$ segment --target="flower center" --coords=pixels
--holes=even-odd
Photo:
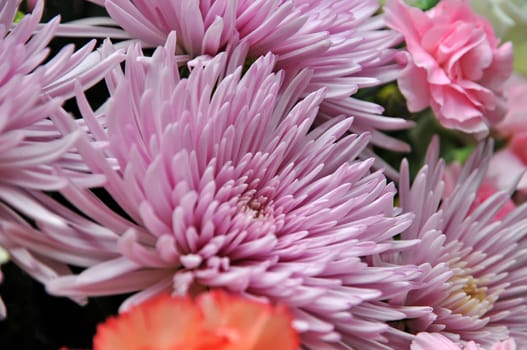
[[[486,287],[484,281],[470,276],[458,276],[453,277],[451,280],[452,284],[452,291],[448,298],[444,306],[448,307],[454,313],[461,314],[467,316],[474,316],[481,317],[491,310],[497,298],[496,296],[489,292],[488,287]]]
[[[487,288],[483,287],[479,287],[474,279],[470,279],[465,285],[462,290],[468,296],[472,299],[476,299],[480,302],[483,302],[487,297]]]
[[[267,196],[254,190],[250,190],[243,194],[239,200],[238,205],[239,212],[243,212],[254,219],[258,219],[269,218],[273,216],[273,201]]]
[[[265,196],[260,198],[255,198],[250,200],[245,206],[245,211],[249,214],[250,214],[255,218],[260,218],[268,216],[268,215],[270,211],[267,205],[268,200]]]

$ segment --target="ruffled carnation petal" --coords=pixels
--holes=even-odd
[[[513,56],[510,42],[500,45],[488,22],[474,13],[466,1],[444,0],[430,10],[425,12],[406,4],[401,0],[389,0],[385,7],[386,25],[398,31],[404,36],[409,57],[405,72],[398,77],[398,82],[405,97],[410,111],[415,112],[430,106],[438,119],[443,126],[473,134],[480,138],[487,135],[490,127],[502,120],[505,114],[502,84],[512,73]],[[426,93],[415,89],[425,89]]]

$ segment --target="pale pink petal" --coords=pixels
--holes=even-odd
[[[508,189],[516,183],[520,177],[527,169],[527,165],[523,163],[521,159],[509,148],[497,152],[493,155],[490,161],[488,175],[500,188],[505,190]],[[517,186],[519,190],[526,191],[527,189],[527,178],[524,174]]]
[[[488,22],[474,13],[467,1],[443,0],[429,11],[423,11],[407,4],[402,0],[388,0],[385,9],[386,22],[388,26],[400,32],[404,37],[409,56],[406,70],[398,78],[398,83],[406,99],[409,111],[416,112],[430,106],[441,124],[446,127],[473,134],[479,139],[489,134],[489,128],[503,119],[505,115],[505,101],[502,86],[504,81],[511,75],[513,57],[511,43],[500,45]]]
[[[179,77],[181,56],[174,54],[177,38],[173,34],[167,43],[144,61],[139,46],[129,47],[125,73],[114,71],[109,81],[110,101],[98,112],[92,112],[83,96],[78,96],[79,107],[87,122],[82,126],[91,132],[79,136],[77,150],[88,167],[106,180],[101,189],[88,190],[71,181],[59,192],[77,210],[73,211],[46,195],[32,195],[33,200],[61,217],[68,224],[56,232],[50,223],[39,221],[31,234],[6,235],[0,237],[13,246],[24,246],[36,257],[62,264],[74,263],[83,269],[81,273],[63,275],[62,271],[44,282],[49,293],[75,298],[137,292],[123,307],[129,306],[163,292],[186,293],[205,288],[220,288],[269,302],[278,302],[289,306],[303,328],[301,337],[304,344],[323,344],[327,347],[385,347],[383,332],[390,329],[386,323],[408,317],[404,308],[394,309],[383,300],[405,296],[420,271],[411,265],[389,265],[372,267],[368,261],[385,252],[409,249],[418,241],[392,239],[410,226],[412,214],[397,215],[394,206],[395,186],[387,181],[382,172],[371,170],[374,159],[358,160],[369,142],[369,134],[348,134],[354,119],[342,116],[314,124],[327,97],[325,88],[306,94],[312,73],[304,71],[289,81],[277,67],[280,57],[270,54],[260,57],[246,71],[239,67],[230,72],[227,53],[195,59],[188,78]],[[78,123],[58,115],[60,131],[72,132]],[[368,113],[376,113],[379,107],[369,102],[360,105]],[[408,314],[429,313],[430,309],[409,307]]]
[[[521,321],[527,317],[525,288],[527,281],[524,252],[527,235],[526,206],[515,207],[509,199],[515,187],[509,187],[505,191],[497,190],[488,180],[493,180],[488,171],[492,153],[492,143],[480,144],[462,168],[454,169],[453,179],[448,179],[446,186],[443,180],[445,171],[444,161],[439,159],[439,146],[436,138],[427,153],[425,165],[410,183],[408,162],[404,162],[401,168],[401,179],[399,183],[399,195],[402,211],[416,214],[415,219],[410,227],[401,233],[401,239],[421,239],[419,244],[402,252],[383,254],[381,260],[386,263],[419,265],[423,273],[416,282],[417,286],[401,300],[391,302],[400,307],[432,306],[432,312],[414,315],[398,326],[413,334],[425,332],[438,334],[417,336],[413,346],[417,349],[448,349],[447,337],[452,342],[453,349],[462,349],[456,344],[465,344],[463,349],[488,348],[512,336],[520,347],[527,344],[526,324]],[[403,332],[389,333],[390,343],[409,346],[411,342]]]
[[[413,350],[462,350],[462,348],[458,346],[450,340],[442,335],[437,333],[418,333],[411,345],[410,349]]]
[[[388,130],[397,130],[409,128],[414,124],[401,118],[383,116],[382,107],[371,113],[368,106],[351,97],[360,89],[380,85],[396,78],[402,66],[397,59],[398,51],[395,47],[400,41],[400,36],[385,28],[382,16],[377,16],[378,2],[371,0],[365,1],[263,0],[172,2],[157,0],[107,0],[103,5],[113,20],[121,26],[126,33],[112,26],[109,19],[97,19],[58,26],[58,33],[69,35],[81,35],[82,27],[91,35],[101,36],[105,32],[108,37],[123,38],[127,35],[153,47],[164,44],[171,32],[177,32],[176,53],[188,56],[186,61],[205,56],[211,57],[221,52],[229,52],[239,45],[245,45],[248,53],[242,60],[247,61],[270,52],[276,56],[277,68],[284,71],[284,80],[289,83],[304,69],[309,69],[312,75],[309,83],[302,92],[302,97],[321,88],[327,89],[326,100],[321,106],[320,119],[333,118],[342,114],[355,117],[356,121],[351,127],[352,132],[372,132],[372,141],[376,146],[403,151],[408,149],[407,145],[381,133]],[[335,101],[339,104],[337,109],[334,105]]]

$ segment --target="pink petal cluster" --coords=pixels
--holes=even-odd
[[[148,0],[89,0],[106,8],[111,18],[91,18],[59,27],[58,19],[39,25],[44,1],[33,2],[34,10],[17,24],[12,23],[21,0],[0,0],[0,246],[7,250],[12,261],[42,283],[50,294],[69,297],[82,304],[89,297],[130,294],[119,310],[124,311],[162,294],[193,296],[211,288],[268,304],[287,305],[305,349],[420,349],[510,350],[527,346],[527,204],[516,207],[509,198],[514,189],[509,177],[518,176],[527,163],[524,102],[525,82],[511,80],[507,88],[510,111],[502,125],[505,102],[501,90],[512,69],[511,44],[501,45],[487,22],[473,13],[466,0],[444,0],[427,13],[408,6],[401,0],[388,0],[385,16],[377,15],[378,3],[373,0],[224,0],[176,1]],[[496,125],[509,142],[491,161],[492,142],[482,143],[463,167],[457,164],[445,167],[435,140],[429,148],[424,165],[412,182],[407,161],[402,163],[398,185],[400,207],[394,207],[395,187],[367,156],[371,144],[400,151],[407,145],[380,132],[408,127],[411,123],[402,119],[384,117],[381,106],[352,97],[359,89],[374,87],[396,78],[400,70],[399,58],[407,65],[398,82],[412,112],[431,107],[444,126],[481,136]],[[49,59],[49,43],[57,33],[75,35],[86,28],[87,33],[141,40],[154,53],[145,56],[139,41],[127,40],[114,46],[108,41],[94,53],[95,40],[78,50],[68,45]],[[94,111],[84,91],[103,79],[110,98]],[[74,98],[81,115],[76,119],[63,109],[64,100]],[[405,38],[408,55],[394,48]],[[403,36],[384,26],[384,20]],[[6,313],[0,298],[0,317]],[[503,175],[512,163],[517,167]]]
[[[438,333],[418,333],[409,350],[485,350],[472,341],[470,341],[463,346],[456,344],[446,337]],[[487,350],[516,350],[517,348],[516,344],[513,339],[509,339],[495,344]]]
[[[508,104],[507,113],[504,120],[495,127],[500,136],[506,139],[506,146],[494,154],[490,164],[489,175],[499,188],[507,189],[516,185],[517,190],[527,194],[527,176],[523,175],[527,168],[527,78],[519,75],[513,75],[507,82],[505,86],[505,93],[508,99]],[[519,183],[516,184],[519,178]]]
[[[63,181],[54,176],[48,164],[61,156],[75,141],[76,135],[72,134],[63,138],[52,133],[46,133],[45,126],[48,117],[59,108],[59,103],[55,100],[43,97],[54,77],[46,78],[47,67],[36,68],[47,55],[46,43],[52,38],[52,32],[57,22],[49,23],[42,32],[32,38],[32,34],[38,24],[43,8],[41,3],[34,13],[26,16],[11,30],[11,24],[17,9],[18,1],[3,1],[0,11],[0,59],[3,68],[0,77],[0,198],[19,210],[26,210],[21,192],[23,188],[35,188],[53,190],[63,185]],[[0,213],[7,209],[0,203]]]
[[[425,12],[407,5],[401,0],[389,0],[385,7],[387,25],[401,33],[404,37],[409,54],[407,66],[398,80],[399,86],[407,101],[408,110],[415,113],[430,106],[443,126],[475,134],[479,136],[488,134],[489,128],[503,119],[506,105],[502,93],[502,85],[512,72],[513,54],[511,43],[500,44],[487,20],[475,14],[471,8],[468,0],[441,0],[437,6]]]
[[[43,269],[32,263],[33,259],[25,246],[9,238],[10,227],[16,226],[23,230],[31,227],[21,216],[26,215],[36,222],[52,226],[64,226],[64,220],[33,198],[42,191],[55,191],[73,182],[83,186],[92,186],[101,182],[101,177],[85,173],[89,169],[80,161],[74,147],[82,131],[75,127],[66,132],[60,132],[55,123],[61,119],[63,101],[73,96],[75,85],[79,90],[88,89],[104,77],[107,71],[123,59],[122,54],[117,52],[102,60],[97,58],[98,54],[93,52],[95,40],[76,51],[72,45],[65,46],[53,57],[47,57],[50,51],[47,46],[54,36],[59,22],[58,17],[45,24],[39,24],[44,8],[43,1],[37,1],[33,12],[24,16],[18,24],[12,24],[21,0],[6,0],[0,2],[0,244],[8,250],[12,261],[28,266],[34,276],[41,280],[56,275],[51,269]],[[63,264],[59,269],[69,271]]]
[[[220,54],[208,61],[195,62],[188,78],[179,78],[178,56],[173,56],[176,40],[172,34],[165,47],[158,48],[150,60],[140,59],[142,53],[134,46],[129,49],[125,74],[114,72],[116,87],[105,111],[106,129],[89,109],[82,112],[93,135],[107,147],[96,147],[83,137],[79,142],[79,151],[93,171],[104,174],[107,180],[103,191],[112,197],[105,201],[72,182],[60,192],[82,216],[44,194],[35,198],[61,216],[68,225],[58,228],[39,223],[36,229],[11,226],[4,238],[25,246],[34,258],[31,263],[44,269],[62,268],[65,263],[86,268],[83,272],[45,280],[49,293],[77,298],[137,292],[122,305],[123,310],[161,293],[193,294],[207,288],[219,288],[257,299],[282,303],[290,308],[304,344],[313,349],[340,349],[347,345],[359,348],[383,348],[383,332],[389,328],[388,321],[406,318],[406,314],[382,303],[407,291],[417,274],[413,266],[370,266],[369,260],[380,253],[404,248],[416,243],[392,239],[409,225],[412,214],[395,215],[393,204],[395,189],[380,172],[371,172],[372,160],[355,160],[368,143],[368,135],[347,134],[351,118],[336,118],[318,126],[312,125],[326,91],[316,91],[297,103],[295,97],[309,82],[309,72],[302,73],[284,90],[284,72],[274,72],[278,58],[269,54],[257,59],[242,76],[242,67],[220,79],[226,68],[226,54]],[[109,155],[118,161],[118,169],[108,159]],[[64,270],[55,270],[56,275],[65,274]],[[33,267],[18,263],[28,271]]]
[[[67,181],[55,172],[54,164],[58,163],[75,179],[75,168],[78,164],[64,155],[72,148],[80,132],[74,130],[64,135],[59,132],[50,118],[55,118],[64,100],[73,96],[73,88],[76,83],[83,88],[88,88],[100,80],[108,69],[122,60],[117,53],[102,62],[88,62],[88,58],[93,49],[95,41],[91,42],[76,52],[71,45],[65,47],[47,62],[42,64],[49,52],[47,45],[53,37],[58,24],[58,17],[38,30],[39,21],[43,11],[43,1],[38,2],[34,12],[25,16],[13,29],[11,25],[20,2],[16,0],[6,0],[0,6],[0,59],[2,63],[0,75],[0,218],[5,218],[10,209],[3,202],[22,212],[30,213],[43,220],[56,221],[45,209],[36,205],[28,198],[30,190],[55,190],[65,185]]]
[[[408,146],[401,141],[383,134],[381,130],[398,130],[407,128],[413,124],[405,119],[382,116],[383,108],[377,104],[350,97],[362,88],[377,86],[395,79],[401,68],[394,58],[399,51],[393,48],[400,42],[400,37],[393,31],[386,29],[382,17],[375,15],[379,7],[378,1],[373,0],[351,1],[329,0],[224,0],[206,1],[122,0],[92,1],[96,3],[103,3],[111,18],[127,31],[131,37],[154,46],[163,44],[171,31],[177,31],[176,53],[188,55],[188,59],[203,55],[213,56],[241,43],[248,45],[248,62],[269,52],[276,56],[276,69],[284,70],[285,80],[292,80],[301,69],[309,69],[313,74],[303,93],[304,96],[323,87],[328,90],[320,109],[320,118],[324,120],[342,115],[355,116],[355,122],[351,127],[354,132],[372,132],[371,142],[380,147],[408,151]],[[101,35],[113,35],[99,28]]]
[[[425,165],[410,186],[408,165],[405,161],[401,166],[400,197],[401,210],[417,214],[413,224],[400,235],[403,240],[419,239],[420,243],[406,251],[393,255],[387,255],[383,258],[395,264],[416,264],[424,272],[415,283],[415,287],[403,299],[390,301],[399,307],[423,307],[421,314],[395,326],[392,342],[408,347],[408,333],[437,332],[456,342],[472,340],[485,348],[510,337],[514,338],[520,348],[527,346],[527,296],[525,292],[527,277],[525,249],[527,249],[527,206],[521,206],[509,212],[500,220],[495,220],[498,214],[509,202],[509,192],[497,192],[475,206],[481,186],[485,178],[493,145],[480,146],[461,170],[454,187],[449,195],[444,195],[444,162],[438,159],[438,145],[436,141],[429,149]]]
[[[469,215],[488,199],[499,192],[499,188],[489,175],[492,171],[492,158],[489,165],[489,170],[486,177],[484,178],[477,191],[468,213]],[[459,162],[453,162],[445,168],[443,179],[445,184],[445,187],[443,197],[447,197],[451,195],[454,190],[462,171],[462,167]],[[506,203],[503,204],[493,219],[495,221],[500,221],[503,219],[517,207],[510,198]]]

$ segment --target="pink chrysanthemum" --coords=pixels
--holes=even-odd
[[[20,1],[14,0],[8,0],[0,2],[0,181],[0,226],[9,211],[7,205],[23,212],[27,212],[40,219],[53,221],[49,212],[28,199],[28,190],[55,190],[65,185],[66,181],[55,174],[53,163],[60,160],[65,169],[74,165],[74,160],[62,156],[74,145],[79,133],[74,131],[64,136],[57,130],[49,118],[57,113],[63,100],[73,96],[73,88],[75,84],[87,89],[101,79],[109,68],[121,60],[118,53],[109,57],[103,62],[93,62],[87,58],[93,49],[94,41],[75,52],[71,45],[65,47],[54,57],[46,63],[42,64],[49,52],[46,46],[52,38],[58,24],[58,18],[38,29],[39,22],[43,9],[43,1],[38,3],[33,13],[26,16],[11,29],[12,23]]]
[[[92,54],[95,40],[75,52],[72,45],[66,46],[52,58],[43,64],[50,51],[47,47],[58,26],[58,18],[40,27],[39,23],[43,10],[43,1],[38,1],[33,13],[27,15],[17,24],[12,23],[21,0],[1,0],[0,5],[0,243],[9,253],[11,260],[26,267],[33,276],[42,281],[56,276],[57,271],[68,272],[67,266],[50,261],[45,269],[41,263],[48,260],[41,256],[38,264],[33,262],[35,257],[9,237],[13,227],[20,231],[30,232],[31,226],[24,221],[20,214],[26,215],[43,225],[66,226],[61,217],[33,199],[33,195],[41,190],[53,191],[67,185],[69,180],[86,187],[101,182],[100,176],[93,176],[84,172],[88,170],[79,160],[78,155],[74,153],[74,145],[81,132],[74,127],[65,133],[60,133],[52,119],[60,119],[61,105],[64,100],[73,96],[74,85],[80,90],[89,88],[104,77],[107,71],[122,60],[122,53],[116,52],[101,60]],[[6,314],[2,304],[0,314]],[[61,175],[56,171],[61,168]]]
[[[308,67],[314,73],[305,91],[304,96],[323,87],[328,89],[324,101],[320,107],[320,118],[325,119],[343,115],[354,116],[355,120],[351,128],[356,132],[370,131],[372,135],[371,142],[381,147],[407,151],[407,145],[380,132],[380,130],[395,130],[409,127],[411,123],[402,119],[382,116],[383,108],[376,104],[350,97],[361,88],[376,86],[396,78],[400,67],[394,60],[397,51],[393,48],[402,38],[393,31],[386,29],[381,16],[374,16],[380,6],[376,0],[343,1],[337,0],[255,0],[177,1],[155,0],[91,0],[97,4],[104,5],[110,16],[133,37],[154,46],[163,44],[171,31],[176,31],[178,36],[176,52],[193,58],[202,55],[212,56],[242,42],[248,45],[250,58],[254,59],[269,52],[276,56],[276,69],[283,69],[286,81],[295,77],[300,70]],[[112,26],[105,29],[85,26],[90,32],[99,31],[104,35],[121,37]],[[72,34],[80,35],[78,25]],[[97,23],[97,19],[92,19],[90,23]],[[63,32],[68,33],[66,26]]]
[[[224,69],[226,56],[221,54],[203,65],[197,63],[187,79],[180,78],[174,52],[175,36],[171,36],[166,48],[158,48],[151,61],[144,61],[139,50],[131,48],[125,72],[112,95],[106,114],[108,125],[107,131],[97,124],[93,114],[84,113],[94,135],[109,143],[108,148],[94,148],[87,142],[80,142],[79,149],[89,166],[107,177],[105,189],[116,203],[110,204],[73,184],[60,192],[82,215],[72,211],[43,194],[35,198],[62,215],[69,225],[58,229],[43,225],[29,233],[12,227],[8,238],[34,251],[38,257],[87,268],[80,274],[60,277],[47,282],[47,290],[54,294],[75,297],[107,295],[140,291],[124,303],[122,310],[162,292],[185,294],[208,288],[219,288],[254,298],[282,303],[291,309],[305,344],[313,348],[343,348],[342,343],[370,349],[381,348],[382,334],[388,327],[385,321],[405,318],[404,314],[379,302],[404,293],[417,273],[413,266],[369,266],[369,258],[379,253],[408,246],[414,243],[391,239],[410,224],[411,214],[395,216],[393,206],[394,186],[387,183],[383,173],[369,171],[373,160],[359,161],[355,158],[368,143],[368,135],[347,135],[351,119],[339,118],[316,127],[312,125],[325,91],[314,92],[297,104],[290,98],[306,85],[309,77],[301,73],[290,88],[283,88],[283,73],[274,73],[276,58],[269,54],[259,59],[242,75],[242,67],[218,81]],[[120,169],[116,171],[107,160],[108,155],[117,158]]]
[[[443,161],[437,161],[438,144],[434,143],[429,150],[425,166],[418,174],[412,186],[408,182],[409,175],[407,163],[401,166],[400,201],[403,212],[413,212],[417,215],[411,227],[401,234],[401,239],[420,239],[421,243],[407,251],[385,258],[394,263],[418,265],[424,272],[419,279],[417,288],[413,290],[402,300],[394,301],[395,305],[432,307],[431,311],[400,324],[400,329],[413,334],[424,331],[441,333],[456,342],[474,340],[477,344],[489,348],[492,344],[513,337],[521,349],[527,345],[527,272],[525,268],[527,241],[527,205],[513,209],[499,221],[497,215],[502,207],[508,204],[509,193],[497,192],[483,201],[476,207],[472,205],[478,197],[477,193],[485,177],[492,145],[480,146],[464,167],[453,190],[445,197],[443,179],[444,167]],[[401,332],[396,335],[395,340],[409,342],[408,334]]]
[[[464,346],[460,346],[439,333],[418,333],[411,345],[410,350],[485,350],[472,341],[470,341]],[[487,350],[516,350],[517,348],[514,339],[510,339],[505,341],[497,343]]]

